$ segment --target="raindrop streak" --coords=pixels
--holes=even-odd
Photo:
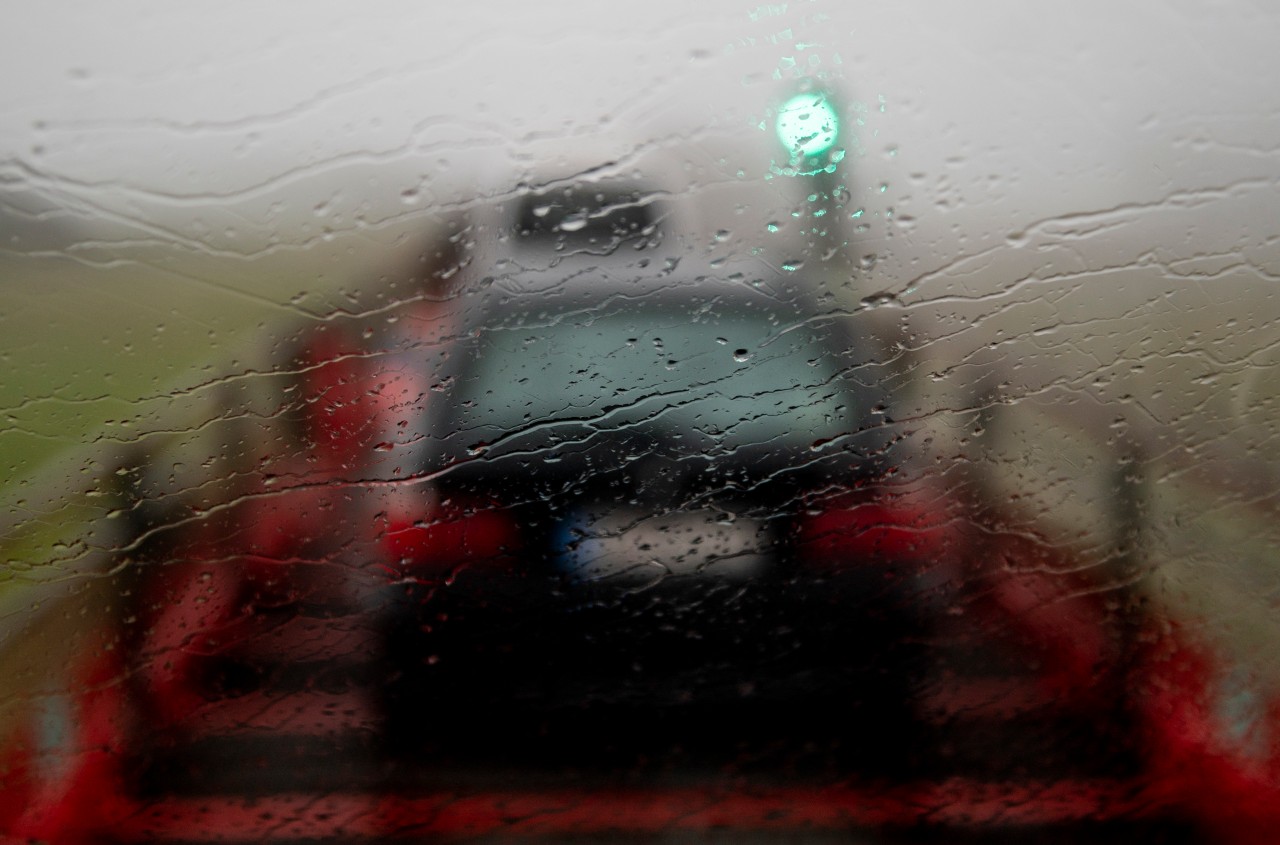
[[[891,292],[883,291],[861,298],[861,304],[867,308],[894,307],[901,307],[902,304],[897,295]]]

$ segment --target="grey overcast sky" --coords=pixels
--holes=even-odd
[[[937,171],[949,157],[965,157],[973,173],[995,168],[1033,182],[1046,179],[1070,195],[1157,193],[1197,167],[1166,147],[1173,142],[1263,143],[1272,134],[1280,93],[1274,85],[1276,15],[1253,3],[1033,3],[699,2],[663,0],[630,6],[594,3],[382,3],[356,9],[347,4],[229,2],[203,7],[148,2],[34,4],[11,16],[0,41],[5,85],[0,112],[0,150],[48,177],[127,187],[173,197],[225,194],[344,156],[378,156],[393,168],[440,151],[454,154],[463,180],[534,138],[589,140],[606,155],[701,125],[748,137],[787,81],[801,74],[830,74],[851,101],[888,106],[866,148],[893,145],[914,169]]]
[[[920,3],[661,1],[628,6],[590,2],[386,3],[355,9],[346,4],[230,2],[207,6],[135,2],[39,4],[23,9],[0,34],[0,62],[7,84],[0,101],[0,167],[75,214],[81,226],[112,247],[104,256],[79,243],[82,257],[110,261],[132,246],[163,243],[218,257],[260,255],[273,243],[294,243],[510,189],[520,182],[612,163],[619,172],[633,167],[673,191],[717,180],[764,186],[779,148],[768,129],[773,109],[801,77],[819,78],[836,92],[845,115],[854,197],[876,225],[863,238],[864,249],[879,253],[886,287],[900,289],[1052,220],[1245,190],[1221,218],[1225,227],[1248,228],[1259,250],[1280,227],[1267,218],[1280,139],[1280,63],[1274,45],[1280,13],[1248,0],[1224,2]],[[1221,247],[1204,232],[1188,254]],[[1173,218],[1152,226],[1174,233],[1188,221]],[[1135,261],[1108,246],[1116,261]]]

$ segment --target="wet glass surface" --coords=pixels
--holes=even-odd
[[[1276,587],[1277,145],[1272,12],[1258,4],[862,9],[820,0],[803,4],[663,4],[604,12],[584,4],[376,10],[229,7],[200,13],[137,2],[130,12],[33,10],[5,33],[0,166],[0,406],[0,832],[19,841],[90,843],[363,841],[1270,842],[1280,801]]]

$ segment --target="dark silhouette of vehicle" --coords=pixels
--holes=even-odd
[[[411,733],[474,755],[483,736],[503,759],[528,742],[531,755],[622,746],[651,757],[656,741],[689,749],[705,740],[732,750],[745,736],[795,730],[788,708],[806,708],[816,732],[819,712],[837,713],[835,725],[858,736],[846,753],[874,767],[902,764],[910,730],[902,721],[923,636],[911,560],[870,556],[861,536],[833,518],[890,470],[883,395],[866,376],[869,357],[846,321],[814,306],[801,282],[783,278],[700,274],[683,264],[677,272],[619,278],[588,268],[573,276],[522,273],[477,294],[445,370],[446,391],[434,406],[418,511],[402,512],[386,534],[403,591],[396,599],[401,624],[389,641],[398,680],[391,685],[390,733],[402,749]]]

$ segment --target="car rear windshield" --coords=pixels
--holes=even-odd
[[[540,440],[550,428],[581,437],[599,432],[647,429],[705,446],[730,450],[757,443],[789,448],[832,439],[852,431],[858,402],[850,393],[828,330],[801,322],[782,323],[773,314],[744,311],[714,313],[656,307],[652,304],[618,313],[588,315],[486,330],[478,337],[474,360],[455,393],[455,429],[484,443],[500,435],[513,446],[519,439]]]

